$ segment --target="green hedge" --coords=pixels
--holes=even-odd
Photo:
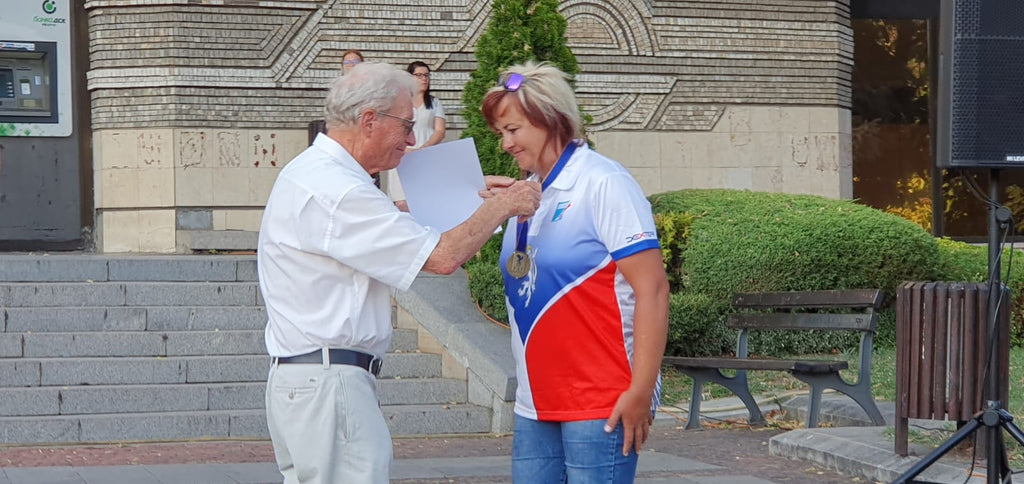
[[[690,290],[725,299],[735,292],[864,288],[880,288],[891,294],[903,280],[931,280],[936,274],[938,250],[933,237],[918,226],[902,218],[851,202],[814,196],[727,190],[683,190],[650,196],[655,213],[682,212],[701,215],[692,222],[684,266]]]

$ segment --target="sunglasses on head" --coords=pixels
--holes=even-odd
[[[524,77],[518,73],[511,73],[505,76],[501,84],[504,88],[506,92],[514,92],[518,90],[522,85],[524,81]]]

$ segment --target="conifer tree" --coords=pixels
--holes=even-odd
[[[497,83],[500,72],[510,65],[521,63],[529,60],[550,62],[573,77],[579,72],[575,57],[566,44],[567,21],[557,11],[559,2],[555,0],[494,0],[490,20],[476,47],[477,69],[471,73],[469,82],[465,86],[462,99],[467,126],[461,137],[473,137],[484,174],[518,177],[520,171],[514,160],[501,149],[500,138],[489,129],[480,112],[480,107],[484,94]]]

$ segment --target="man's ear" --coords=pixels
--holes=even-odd
[[[378,117],[375,111],[371,109],[366,109],[360,114],[359,124],[361,131],[368,132],[372,131],[374,125],[378,118]]]

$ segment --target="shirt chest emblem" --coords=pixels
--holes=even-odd
[[[551,222],[557,222],[562,219],[564,214],[571,206],[571,201],[562,201],[557,203],[557,204],[552,217]]]

